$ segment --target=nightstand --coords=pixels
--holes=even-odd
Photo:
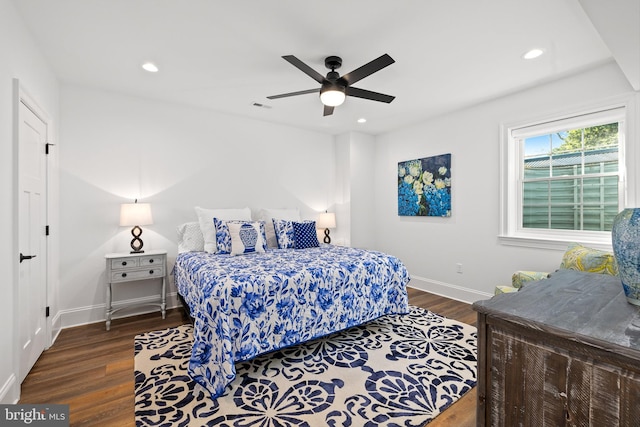
[[[158,305],[161,311],[163,320],[166,315],[166,287],[167,265],[167,251],[156,250],[137,254],[123,253],[115,253],[105,255],[106,261],[107,292],[106,311],[106,330],[110,330],[111,319],[114,312],[123,308],[128,308],[137,305]],[[161,298],[160,302],[154,303],[129,304],[115,309],[112,306],[112,285],[120,283],[145,280],[162,279]]]

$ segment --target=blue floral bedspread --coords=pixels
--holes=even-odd
[[[221,395],[236,376],[235,362],[247,360],[260,354],[299,343],[367,322],[387,314],[407,313],[409,309],[406,288],[410,276],[399,259],[381,252],[329,245],[302,250],[290,249],[268,249],[266,253],[237,256],[193,252],[178,254],[174,271],[177,290],[184,298],[194,318],[194,342],[188,370],[193,379],[207,389],[214,398]]]

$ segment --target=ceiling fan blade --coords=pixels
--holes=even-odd
[[[324,108],[323,116],[333,115],[334,107],[325,105]]]
[[[299,69],[319,83],[323,83],[325,77],[300,60],[292,55],[286,55],[281,57]]]
[[[268,99],[277,99],[287,97],[300,95],[313,93],[317,93],[320,91],[320,87],[316,89],[312,89],[294,92],[276,95],[271,96],[267,96]]]
[[[396,97],[380,93],[357,88],[350,86],[346,88],[346,95],[360,98],[382,102],[388,103],[392,102]]]
[[[395,62],[388,54],[384,54],[378,58],[346,74],[341,77],[343,79],[350,85],[392,64]]]

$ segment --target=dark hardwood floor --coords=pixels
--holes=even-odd
[[[75,426],[115,426],[122,427],[135,426],[134,415],[134,350],[133,345],[135,334],[181,325],[188,322],[181,309],[168,310],[165,320],[155,313],[114,320],[108,333],[103,322],[63,330],[52,347],[43,353],[23,383],[20,403],[57,403],[70,405],[70,425]],[[477,315],[468,304],[409,288],[409,302],[413,305],[425,308],[449,318],[475,325]],[[432,421],[428,427],[471,427],[476,425],[476,390],[474,389]]]

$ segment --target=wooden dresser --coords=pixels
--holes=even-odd
[[[473,307],[478,313],[478,426],[591,426],[595,427],[640,426],[640,308],[627,303],[618,277],[565,270],[559,270],[549,279],[528,285],[516,293],[498,295],[490,300],[476,302]]]

